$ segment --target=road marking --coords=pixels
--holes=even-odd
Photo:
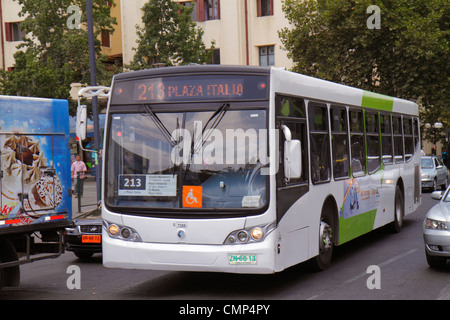
[[[439,300],[450,300],[450,285],[447,285],[447,286],[443,288],[440,292],[440,294],[438,298],[436,299]]]
[[[313,300],[324,294],[334,290],[345,285],[353,282],[363,277],[367,276],[367,272],[365,271],[352,277],[333,287],[329,290],[323,292],[317,295],[312,296],[305,300]],[[419,250],[420,249],[412,249],[403,253],[393,257],[383,262],[378,264],[379,267],[385,266],[394,262],[406,256]],[[442,295],[445,297],[449,295],[450,295],[450,287],[447,295]]]

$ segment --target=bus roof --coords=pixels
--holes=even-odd
[[[306,98],[322,100],[350,106],[354,106],[375,109],[381,111],[395,112],[400,113],[414,115],[418,116],[418,105],[411,101],[380,94],[316,78],[276,68],[271,68],[271,87],[274,92],[297,95]]]
[[[199,74],[197,73],[206,74],[210,73],[213,74],[218,72],[231,73],[244,73],[269,74],[271,69],[270,67],[243,66],[225,65],[201,65],[191,64],[193,65],[171,67],[155,68],[130,72],[123,73],[115,75],[114,79],[119,81],[121,80],[144,77],[152,77],[160,75],[172,75],[185,73],[194,74]]]
[[[224,65],[194,65],[157,68],[143,70],[118,74],[114,76],[114,81],[120,81],[150,77],[156,77],[164,75],[170,76],[174,76],[178,74],[197,74],[232,73],[262,74],[271,75],[270,85],[273,92],[300,96],[306,98],[322,100],[352,106],[362,107],[385,111],[401,113],[413,115],[418,115],[418,105],[414,102],[368,91],[312,77],[273,67],[246,66]]]

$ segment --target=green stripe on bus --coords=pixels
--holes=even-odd
[[[380,109],[386,111],[392,111],[393,107],[393,97],[388,96],[363,90],[363,96],[361,104],[362,107],[372,108],[376,109]]]
[[[373,230],[374,223],[377,211],[377,208],[369,211],[346,219],[342,217],[339,220],[339,245],[344,243],[360,236]]]

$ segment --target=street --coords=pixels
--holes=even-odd
[[[334,259],[330,268],[324,272],[312,273],[302,264],[273,275],[245,275],[209,273],[149,271],[110,269],[102,267],[102,254],[97,254],[89,261],[78,260],[73,253],[67,252],[57,259],[41,261],[21,266],[21,283],[19,287],[0,289],[0,300],[9,299],[67,300],[80,299],[143,300],[233,300],[237,299],[254,300],[343,300],[385,300],[389,299],[412,300],[450,300],[450,263],[443,269],[430,269],[425,258],[422,234],[422,222],[427,210],[438,201],[430,198],[430,193],[424,193],[421,208],[405,218],[403,230],[398,234],[391,234],[381,230],[375,231],[339,247],[335,251]],[[80,288],[73,288],[70,284],[74,268],[80,272]],[[85,192],[91,188],[88,183]],[[379,286],[373,287],[374,280]]]

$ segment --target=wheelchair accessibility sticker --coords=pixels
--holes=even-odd
[[[201,208],[202,206],[202,186],[183,186],[183,207],[197,208]]]

